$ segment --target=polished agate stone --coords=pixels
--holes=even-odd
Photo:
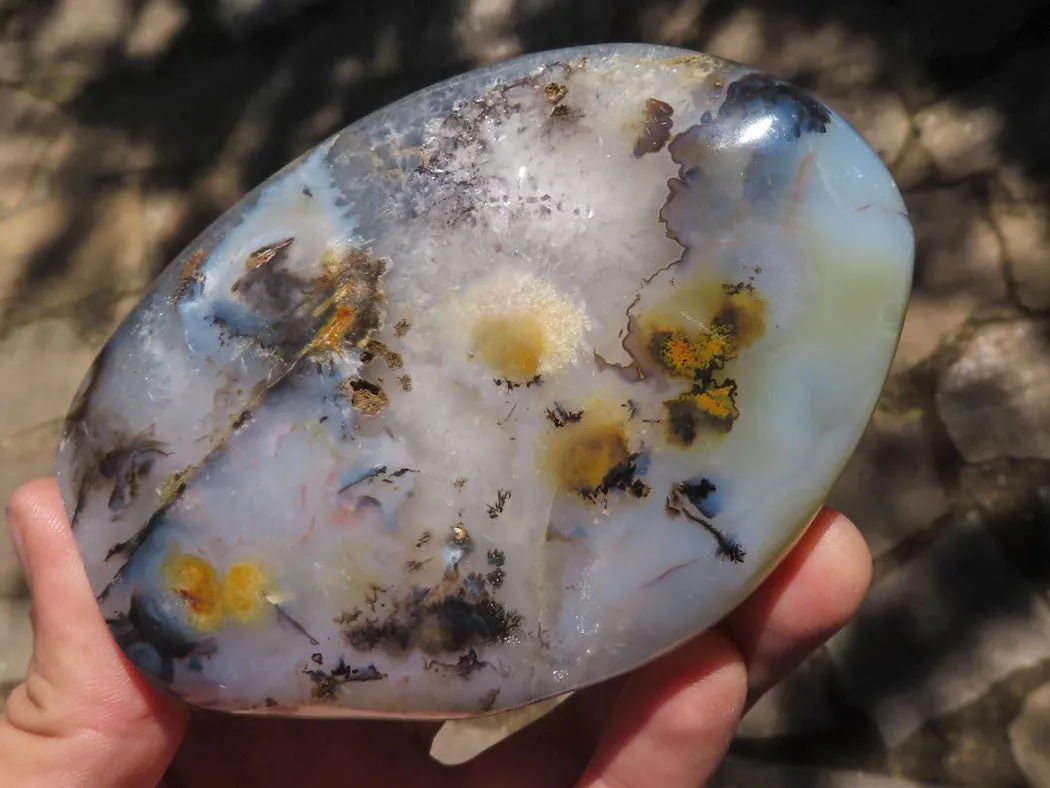
[[[895,350],[912,275],[913,235],[899,192],[879,158],[846,122],[810,95],[771,76],[703,54],[624,44],[533,55],[459,77],[399,101],[340,132],[266,181],[202,234],[164,273],[105,346],[76,396],[58,452],[60,484],[94,590],[115,638],[140,670],[189,703],[225,710],[293,715],[457,717],[510,708],[576,689],[630,670],[716,623],[766,576],[814,516],[863,431]]]

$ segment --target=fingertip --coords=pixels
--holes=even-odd
[[[9,533],[19,561],[31,586],[34,565],[53,562],[56,555],[64,556],[61,563],[66,564],[75,550],[75,542],[66,516],[56,480],[52,478],[41,478],[24,483],[13,492],[7,504],[6,515]]]
[[[797,546],[787,557],[781,566],[742,608],[752,605],[757,615],[764,614],[784,623],[794,621],[800,635],[807,628],[830,635],[850,619],[862,602],[870,584],[872,575],[872,557],[866,541],[856,525],[845,515],[825,506],[818,513]]]
[[[671,787],[702,784],[714,771],[725,754],[745,706],[748,691],[747,676],[743,658],[733,641],[722,632],[713,629],[635,673],[627,681],[600,744],[579,785],[594,788],[607,785],[628,786],[658,785]]]
[[[0,759],[17,766],[32,778],[46,773],[61,782],[63,774],[76,772],[78,784],[89,779],[100,784],[149,784],[157,782],[185,729],[187,712],[178,702],[155,691],[134,668],[113,639],[94,596],[55,479],[39,479],[24,484],[13,493],[7,505],[8,526],[21,554],[20,559],[30,582],[32,598],[33,656],[25,681],[10,696],[0,728]]]
[[[89,583],[78,546],[64,508],[56,480],[51,478],[33,480],[19,487],[12,495],[7,507],[8,524],[12,537],[21,553],[20,560],[32,592],[34,627],[38,645],[56,633],[68,637],[71,623],[81,632],[85,627],[102,628],[102,620]]]
[[[722,626],[739,646],[747,664],[753,701],[850,620],[862,603],[872,578],[872,557],[864,537],[850,519],[835,510],[825,507],[819,512],[798,544],[765,582],[726,619]]]
[[[823,532],[819,533],[824,560],[828,563],[827,572],[840,592],[851,595],[843,601],[845,606],[857,609],[870,586],[873,570],[873,558],[867,542],[862,533],[850,519],[838,511],[825,507],[818,515],[818,521],[823,527]]]
[[[61,506],[61,498],[57,481],[54,477],[43,477],[28,481],[19,486],[12,494],[7,505],[8,515],[23,519],[37,516],[42,513],[50,513],[56,505]]]

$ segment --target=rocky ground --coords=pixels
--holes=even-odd
[[[329,133],[406,92],[467,68],[521,52],[597,41],[644,40],[689,46],[763,67],[815,91],[867,135],[898,177],[915,224],[918,246],[915,292],[891,380],[862,445],[832,499],[862,525],[876,555],[876,582],[860,616],[747,716],[716,786],[1050,786],[1050,317],[1050,68],[1050,4],[1033,0],[1002,0],[969,8],[944,0],[743,0],[362,0],[354,3],[296,0],[0,0],[0,488],[3,499],[21,481],[49,470],[58,427],[76,385],[102,341],[167,260],[248,188]],[[0,549],[0,697],[19,679],[28,655],[27,597],[13,555]],[[480,743],[512,724],[499,718],[466,732]]]

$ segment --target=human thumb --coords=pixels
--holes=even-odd
[[[88,786],[95,788],[156,785],[163,775],[184,733],[188,713],[175,701],[158,693],[140,676],[115,643],[95,601],[54,479],[32,481],[15,492],[7,509],[8,526],[32,593],[33,652],[25,681],[12,692],[0,721],[0,782],[5,786]]]

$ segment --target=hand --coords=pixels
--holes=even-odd
[[[8,522],[32,591],[34,650],[25,683],[14,690],[0,723],[0,772],[9,786],[149,786],[161,781],[170,786],[278,785],[433,786],[589,786],[697,786],[717,770],[743,711],[855,614],[870,581],[871,557],[860,533],[844,516],[824,508],[798,545],[760,589],[716,628],[632,674],[577,693],[547,716],[461,767],[443,767],[427,755],[438,724],[382,722],[292,721],[194,712],[153,690],[135,671],[112,639],[95,603],[54,480],[39,480],[17,490],[8,509]]]

